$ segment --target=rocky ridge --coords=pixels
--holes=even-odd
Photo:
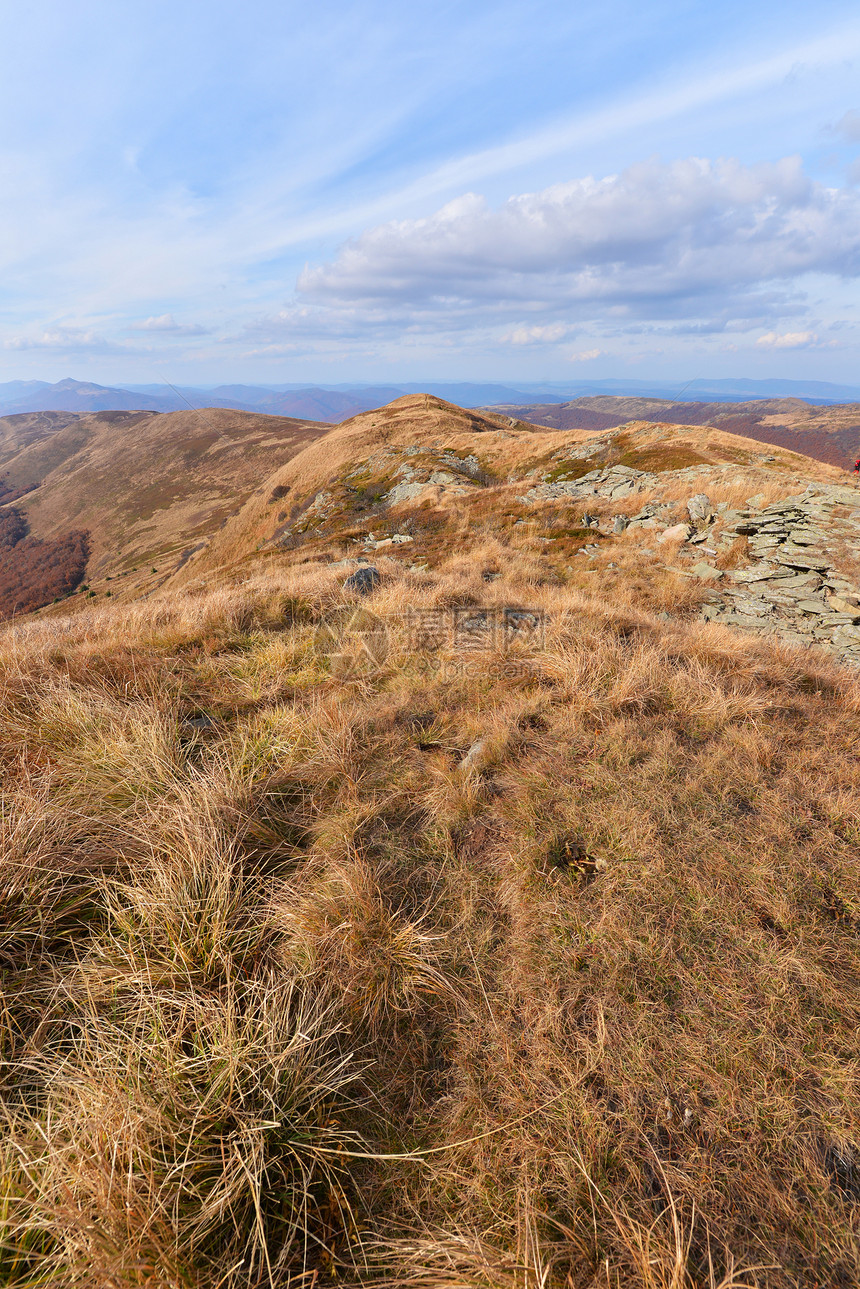
[[[677,523],[678,501],[649,500],[634,515],[617,514],[604,521],[604,531],[615,537],[640,530],[656,530],[658,545],[679,544],[675,572],[712,584],[700,617],[749,634],[775,637],[789,644],[822,647],[848,665],[860,667],[860,492],[852,486],[813,482],[800,493],[766,504],[763,496],[752,496],[744,509],[730,509],[724,502],[713,507],[706,492],[695,492],[686,502],[688,521]],[[730,479],[736,468],[729,465],[687,468],[660,474],[616,464],[597,468],[573,480],[542,480],[516,499],[531,506],[550,501],[622,500],[639,493],[651,493],[670,476],[674,485],[711,486]],[[742,538],[739,567],[718,566]],[[584,546],[579,554],[593,559],[604,549],[598,542]],[[600,529],[600,520],[587,513],[582,516],[584,526]],[[764,455],[762,465],[775,459]]]
[[[804,493],[764,507],[721,517],[724,529],[717,548],[729,546],[739,537],[746,537],[751,565],[723,572],[715,569],[720,588],[703,612],[703,617],[755,634],[777,634],[782,639],[795,644],[818,644],[835,651],[843,661],[860,666],[860,590],[853,579],[842,572],[840,555],[860,553],[860,513],[857,490],[811,483]]]
[[[623,465],[617,464],[593,470],[575,480],[552,482],[538,484],[517,500],[527,503],[565,498],[583,499],[589,496],[599,496],[615,500],[652,489],[658,483],[658,476]]]

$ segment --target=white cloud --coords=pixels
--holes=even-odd
[[[162,315],[150,317],[139,323],[131,325],[130,330],[166,333],[176,335],[190,335],[194,336],[210,334],[208,329],[197,324],[183,325],[177,322],[169,312]]]
[[[572,362],[588,362],[604,355],[605,351],[598,348],[575,352],[568,355],[568,360]]]
[[[793,332],[781,334],[771,331],[759,337],[756,341],[757,346],[768,349],[793,349],[808,348],[818,343],[818,336],[813,331]]]
[[[417,317],[471,315],[488,309],[560,312],[579,317],[651,318],[742,317],[754,302],[759,315],[775,319],[785,299],[762,305],[762,284],[785,283],[812,272],[852,277],[860,274],[860,194],[853,190],[828,188],[811,180],[794,157],[775,163],[748,167],[733,159],[714,161],[692,158],[667,165],[653,160],[600,180],[589,177],[512,197],[496,210],[474,193],[462,195],[427,218],[389,222],[370,229],[344,245],[331,263],[306,268],[297,281],[299,293],[308,303]]]
[[[502,341],[513,345],[520,346],[540,344],[553,344],[563,340],[571,329],[567,324],[559,322],[546,325],[518,326],[501,337]]]
[[[15,336],[4,341],[4,348],[11,350],[51,350],[69,352],[83,352],[106,353],[121,350],[136,352],[128,347],[112,342],[93,332],[88,330],[58,326],[44,329],[41,333],[28,336]]]

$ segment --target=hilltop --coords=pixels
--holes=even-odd
[[[725,432],[786,448],[843,469],[850,468],[860,452],[860,402],[817,406],[798,398],[786,398],[728,403],[674,402],[665,399],[622,396],[598,396],[551,404],[507,404],[491,410],[555,429],[582,429],[596,431],[617,427],[632,419],[664,424],[712,426]]]
[[[860,768],[860,491],[842,469],[712,427],[635,421],[596,433],[557,430],[412,394],[333,428],[214,413],[212,443],[197,422],[154,416],[112,422],[83,417],[23,450],[29,468],[50,463],[43,482],[0,509],[61,527],[64,497],[81,504],[102,569],[113,568],[107,536],[141,543],[151,521],[162,540],[158,579],[93,575],[94,588],[0,627],[0,875],[3,885],[0,1117],[0,1265],[5,1283],[28,1289],[256,1289],[325,1282],[434,1289],[742,1289],[857,1284],[860,1104],[857,1080]],[[169,484],[150,518],[139,498],[165,478]],[[209,506],[185,558],[191,505]],[[34,478],[14,456],[10,488]],[[158,477],[145,473],[146,452],[158,450]]]
[[[8,612],[47,603],[81,585],[78,602],[108,595],[128,604],[160,587],[205,584],[210,576],[291,551],[305,559],[356,559],[400,545],[413,563],[433,562],[481,526],[496,534],[527,525],[549,573],[563,581],[572,577],[571,557],[584,548],[591,577],[617,596],[620,560],[643,589],[642,559],[659,534],[689,520],[687,502],[695,493],[707,494],[711,527],[665,546],[665,556],[647,578],[652,595],[698,602],[698,611],[753,633],[776,632],[786,639],[812,638],[847,660],[855,652],[854,619],[846,597],[860,596],[860,568],[852,545],[860,536],[853,512],[855,493],[844,471],[711,427],[634,420],[608,431],[554,431],[498,413],[465,410],[428,395],[409,395],[336,426],[212,410],[202,413],[102,413],[55,428],[6,460],[0,482],[9,501],[0,510],[0,575],[5,567]],[[790,549],[806,523],[823,546],[810,487],[848,503],[830,517],[840,547],[807,552],[820,567],[794,571],[796,583],[757,575],[754,553],[777,530],[766,503],[804,495],[781,537]],[[586,502],[596,530],[571,525],[571,505]],[[784,599],[793,586],[804,611]],[[737,525],[753,533],[762,525],[761,539],[745,537]],[[699,589],[677,589],[692,578]],[[24,590],[20,568],[31,570]]]

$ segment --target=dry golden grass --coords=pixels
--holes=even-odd
[[[381,561],[383,585],[365,602],[342,592],[342,571],[270,561],[240,581],[8,628],[0,635],[2,916],[0,1284],[85,1289],[268,1287],[321,1280],[515,1289],[686,1289],[857,1283],[860,1134],[858,1067],[860,692],[856,679],[821,657],[735,637],[727,628],[685,620],[694,590],[623,543],[566,581],[519,528],[495,536],[463,525],[461,546],[428,573]],[[544,615],[538,635],[498,627],[510,607]],[[328,657],[332,635],[356,668],[339,680]],[[385,649],[362,653],[369,612]]]

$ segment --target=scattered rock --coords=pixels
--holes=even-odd
[[[826,603],[822,600],[814,599],[804,599],[798,601],[796,607],[798,611],[808,615],[816,615],[827,614],[829,610]]]
[[[567,498],[582,499],[591,496],[598,496],[617,499],[650,489],[658,483],[659,478],[656,474],[639,471],[619,464],[591,471],[575,480],[539,483],[521,498],[527,505],[539,501]]]
[[[834,512],[835,507],[856,506],[857,490],[831,484],[811,484],[803,493],[770,504],[756,512],[750,510],[724,513],[721,545],[728,545],[739,536],[748,537],[750,555],[757,561],[747,568],[732,570],[716,595],[718,602],[703,606],[701,618],[719,622],[759,636],[766,634],[790,644],[814,645],[832,651],[844,663],[860,667],[860,590],[832,568],[833,559],[828,543],[843,542],[860,554],[859,510],[847,518]],[[749,507],[762,504],[763,496],[750,498]]]
[[[852,602],[837,595],[831,595],[827,601],[828,606],[833,610],[838,613],[850,614],[856,618],[859,612],[857,604]]]
[[[685,541],[690,535],[690,526],[686,523],[681,522],[666,529],[657,540],[661,543],[673,541]]]
[[[729,574],[730,579],[737,583],[751,583],[779,578],[780,570],[770,563],[761,562],[744,569],[731,570]],[[785,576],[791,576],[786,571]]]
[[[713,518],[713,512],[709,498],[704,494],[697,494],[688,500],[687,505],[688,512],[693,523],[703,522],[707,522]]]
[[[723,578],[724,572],[703,561],[696,564],[691,571],[693,576],[701,580],[718,580]]]
[[[343,590],[354,592],[361,595],[367,595],[373,592],[380,582],[380,575],[378,569],[371,565],[366,565],[359,568],[344,581]]]
[[[399,545],[411,543],[414,540],[412,536],[405,534],[396,534],[388,538],[367,540],[366,545],[367,549],[372,550],[376,550],[393,545]]]
[[[459,762],[459,768],[465,770],[474,768],[482,754],[486,746],[486,739],[481,738],[474,742]]]
[[[184,731],[197,732],[201,732],[210,730],[216,727],[218,723],[212,716],[205,714],[198,714],[197,716],[186,718],[181,723],[181,727]]]

